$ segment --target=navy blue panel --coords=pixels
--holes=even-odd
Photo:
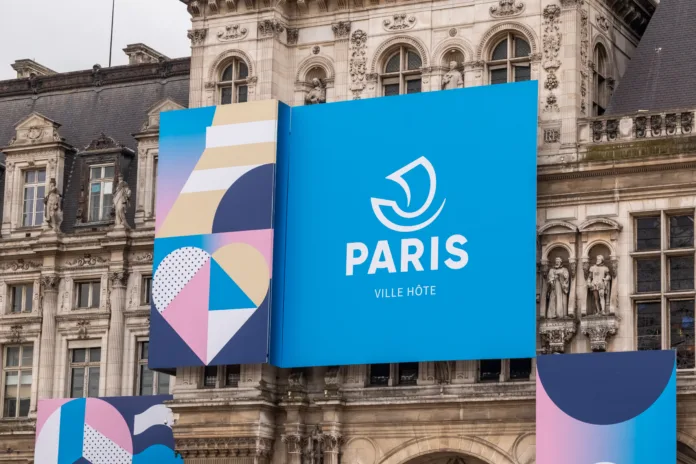
[[[172,359],[177,359],[177,366],[200,366],[204,364],[174,330],[157,310],[153,309],[151,313],[149,355],[148,364],[150,369],[167,368],[172,368]]]
[[[273,206],[274,164],[266,164],[253,169],[234,182],[225,194],[220,202],[215,215],[212,232],[214,233],[235,232],[239,231],[268,229],[272,228]]]
[[[133,446],[134,454],[138,454],[144,451],[148,448],[156,444],[165,445],[174,451],[175,445],[172,430],[170,427],[163,425],[158,425],[149,428],[140,434],[133,437]]]
[[[614,352],[609,356],[602,354],[583,354],[542,356],[537,358],[537,372],[548,395],[558,408],[568,415],[583,422],[599,425],[617,424],[634,418],[649,408],[662,393],[669,381],[674,369],[675,356],[673,351]]]
[[[254,313],[233,337],[209,364],[211,365],[226,364],[237,364],[244,360],[244,363],[263,363],[267,362],[267,357],[253,360],[249,358],[249,353],[268,353],[268,341],[266,333],[269,315],[269,293],[267,293],[265,299]]]

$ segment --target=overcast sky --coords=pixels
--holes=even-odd
[[[112,0],[24,0],[20,1],[0,0],[0,16],[3,20],[0,29],[0,80],[16,78],[16,74],[10,65],[17,59],[29,58],[58,72],[64,72],[88,69],[97,63],[107,67],[109,56],[109,44]],[[171,58],[190,56],[190,43],[186,35],[190,25],[190,18],[183,3],[178,0],[116,0],[112,65],[127,64],[127,57],[122,50],[127,44],[144,43]]]

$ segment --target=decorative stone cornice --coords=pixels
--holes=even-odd
[[[270,457],[273,449],[273,440],[267,438],[249,437],[222,437],[220,438],[185,438],[176,440],[176,451],[180,453],[184,459],[191,458],[220,457]]]
[[[590,339],[590,347],[593,352],[607,352],[608,340],[618,332],[620,319],[615,315],[611,314],[594,314],[596,315],[583,316],[580,325],[582,333]]]
[[[577,330],[576,326],[578,322],[573,318],[560,318],[556,319],[544,319],[539,322],[539,333],[541,337],[544,351],[548,354],[555,353],[564,353],[566,345],[570,342],[575,335]]]
[[[272,19],[263,20],[258,22],[258,29],[259,37],[264,38],[268,38],[277,37],[285,30],[285,26],[277,20]]]
[[[340,21],[336,23],[333,23],[331,27],[334,34],[335,40],[346,40],[349,38],[351,29],[351,21]]]
[[[191,46],[194,47],[203,45],[204,42],[207,35],[207,29],[203,28],[201,29],[194,29],[188,31],[187,36],[191,42]]]

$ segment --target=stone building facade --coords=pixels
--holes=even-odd
[[[661,106],[659,98],[644,98],[645,107],[628,107],[611,95],[618,84],[643,71],[634,65],[660,47],[654,38],[669,35],[660,17],[675,13],[664,4],[686,8],[683,0],[664,1],[656,13],[654,0],[413,0],[184,0],[192,19],[190,58],[171,59],[140,43],[126,47],[130,65],[59,74],[30,60],[16,61],[17,79],[0,82],[0,141],[3,146],[0,258],[0,347],[1,379],[0,462],[31,463],[37,399],[51,397],[174,393],[176,449],[192,464],[531,464],[535,462],[534,360],[497,360],[345,366],[286,370],[263,365],[178,369],[175,377],[146,370],[158,144],[159,113],[165,110],[275,98],[297,106],[532,79],[539,81],[538,178],[538,352],[559,353],[675,348],[678,356],[678,448],[680,464],[696,464],[696,394],[694,320],[694,216],[696,209],[696,149],[692,133],[696,93],[681,96],[685,106]],[[132,192],[123,223],[113,214],[114,193],[127,184]],[[494,122],[502,132],[515,121],[513,109]],[[501,271],[511,279],[523,263],[501,263]],[[492,227],[507,227],[504,205],[491,205],[502,219]],[[404,136],[457,137],[452,134],[384,134]],[[345,129],[360,137],[360,120]],[[513,296],[490,301],[493,306],[514,301]],[[479,328],[497,336],[494,326]]]

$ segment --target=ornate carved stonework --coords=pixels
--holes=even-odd
[[[106,136],[102,131],[99,136],[91,141],[85,148],[85,151],[92,151],[110,149],[119,149],[125,146],[111,137]]]
[[[351,28],[351,21],[340,21],[336,23],[333,23],[331,27],[334,34],[335,39],[346,39],[349,37]]]
[[[191,42],[191,46],[198,46],[202,45],[207,35],[207,29],[194,29],[188,31],[187,36]]]
[[[286,33],[287,37],[287,44],[290,45],[296,45],[298,41],[299,33],[299,29],[295,28],[288,28]]]
[[[367,34],[362,30],[357,30],[352,33],[350,41],[350,62],[349,64],[351,80],[351,84],[350,88],[354,95],[354,99],[359,99],[362,92],[366,85],[366,66],[367,62],[366,55],[366,48]]]
[[[306,382],[304,373],[304,369],[293,369],[288,377],[288,397],[292,397],[296,395],[301,395],[305,393],[306,389]]]
[[[439,384],[450,384],[452,380],[452,374],[454,370],[454,363],[451,361],[442,361],[438,362],[435,362],[435,378]]]
[[[112,286],[117,287],[125,287],[128,279],[128,275],[127,271],[123,270],[116,271],[112,271],[109,275],[109,279],[111,282]]]
[[[606,32],[607,31],[608,31],[610,27],[610,23],[608,19],[605,16],[601,15],[597,15],[596,18],[596,22],[599,28]]]
[[[515,0],[499,0],[499,5],[490,7],[490,15],[497,18],[502,17],[508,17],[520,15],[525,9],[525,5],[523,2],[519,2]]]
[[[303,449],[306,445],[306,438],[299,434],[288,434],[281,437],[282,442],[286,445],[286,449],[289,454],[301,454],[303,451]]]
[[[44,275],[40,277],[41,290],[44,292],[57,292],[60,280],[60,277],[56,275]]]
[[[543,60],[542,65],[548,74],[545,83],[545,88],[550,91],[546,99],[545,111],[559,111],[554,90],[558,88],[559,82],[556,72],[560,66],[560,62],[558,59],[561,43],[561,37],[559,21],[561,9],[558,5],[552,4],[543,9],[543,15],[544,19],[543,26]]]
[[[248,33],[248,29],[237,24],[233,25],[228,25],[223,28],[217,32],[217,37],[219,41],[231,41],[240,40],[246,37]]]
[[[312,53],[315,55],[319,54],[320,50],[320,47],[318,46],[314,46],[312,49]]]
[[[547,144],[557,143],[560,142],[560,130],[558,129],[545,129],[544,132],[544,143]]]
[[[395,31],[406,30],[410,29],[414,27],[416,23],[416,18],[417,17],[403,13],[401,14],[395,14],[392,19],[385,19],[383,22],[383,26],[385,30],[390,31]]]
[[[268,438],[246,437],[234,437],[226,438],[196,438],[180,439],[176,440],[176,451],[180,453],[184,459],[213,457],[217,458],[242,457],[258,457],[267,458],[271,456],[273,448],[273,440]]]
[[[575,335],[577,330],[576,328],[577,322],[573,317],[559,319],[546,319],[539,322],[539,333],[541,337],[543,348],[547,354],[556,353],[564,353],[566,345],[570,342]]]
[[[285,26],[278,21],[274,19],[263,20],[258,22],[258,28],[259,36],[263,38],[266,37],[277,37],[285,30]]]
[[[587,83],[589,75],[588,63],[589,41],[589,17],[587,12],[583,9],[580,10],[581,18],[581,24],[580,28],[581,38],[581,45],[580,49],[581,59],[581,111],[583,114],[587,114]]]
[[[88,328],[90,324],[89,320],[83,319],[79,321],[78,321],[76,325],[77,329],[78,339],[87,339],[88,337]]]
[[[341,382],[341,370],[340,366],[333,366],[328,368],[326,372],[324,377],[325,385],[325,396],[329,396],[330,392],[334,394],[339,390]]]
[[[581,320],[581,332],[590,339],[590,347],[593,352],[602,352],[607,351],[608,340],[617,333],[619,326],[619,318],[614,315],[606,315],[596,314],[598,315],[583,316]]]
[[[133,258],[133,261],[137,263],[145,263],[152,262],[153,258],[153,254],[152,252],[148,252],[143,254],[137,255]]]
[[[78,257],[66,262],[66,266],[71,267],[78,267],[93,266],[108,263],[110,260],[97,256],[93,256],[90,254],[86,254],[82,257]]]
[[[3,263],[1,269],[4,271],[10,271],[14,272],[23,271],[29,271],[35,269],[41,268],[41,263],[36,261],[26,261],[23,259],[17,259],[19,260]]]
[[[24,341],[23,332],[23,326],[21,325],[12,325],[10,328],[9,342],[12,343],[21,343]]]

